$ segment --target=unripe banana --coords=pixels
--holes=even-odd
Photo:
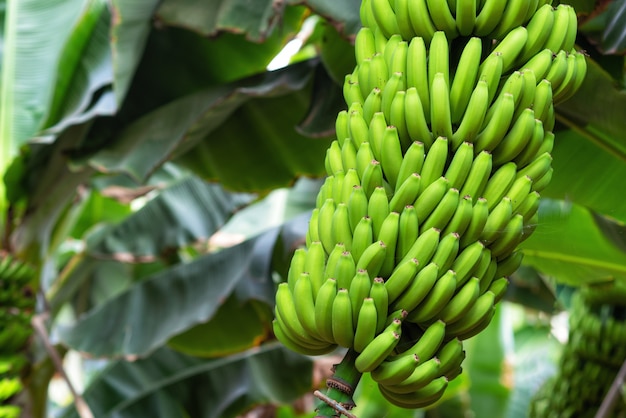
[[[574,20],[574,27],[570,27],[570,13],[572,13],[575,19],[576,15],[572,7],[561,3],[554,11],[554,21],[552,30],[544,45],[544,48],[550,49],[553,54],[557,54],[562,48],[568,51],[573,47],[573,42],[571,42],[571,35],[567,34],[573,32],[575,40],[577,20]],[[570,42],[572,45],[565,45]]]
[[[392,101],[390,111],[390,124],[395,127],[397,131],[398,141],[402,149],[407,149],[411,143],[411,139],[409,133],[406,122],[406,91],[398,91]],[[400,153],[400,164],[402,160],[402,153]],[[397,171],[399,167],[394,167],[393,171]]]
[[[332,328],[333,319],[332,316],[332,308],[337,292],[337,281],[333,278],[328,278],[319,290],[315,300],[315,321],[318,333],[324,340],[335,344]]]
[[[381,241],[377,241],[367,247],[358,261],[356,267],[357,270],[366,270],[371,277],[376,277],[379,273],[383,265],[387,248],[385,244]]]
[[[507,34],[514,32],[519,27],[526,22],[526,18],[529,13],[529,9],[531,5],[532,1],[526,0],[508,0],[502,17],[495,29],[489,36],[493,38],[498,39],[506,38]],[[526,42],[526,39],[524,38],[522,45]]]
[[[398,239],[397,243],[396,254],[399,259],[404,259],[416,240],[418,239],[419,233],[419,227],[417,214],[414,206],[410,205],[405,206],[400,215]]]
[[[547,74],[552,64],[553,54],[551,50],[546,48],[541,51],[535,54],[525,63],[520,66],[521,70],[522,71],[532,70],[537,80],[543,80]]]
[[[456,26],[456,22],[451,10],[449,8],[447,2],[435,0],[427,0],[428,10],[431,19],[438,31],[444,31],[446,36],[451,39],[452,39],[458,36],[458,31]],[[431,45],[435,40],[437,33],[435,33],[431,42]]]
[[[421,324],[434,318],[448,303],[454,294],[457,285],[456,274],[453,270],[449,270],[438,279],[433,287],[428,294],[416,308],[410,312],[407,317],[407,321]]]
[[[490,211],[497,205],[506,194],[515,181],[517,173],[517,165],[513,162],[508,162],[497,169],[490,177],[483,193],[483,197],[487,200],[488,207]]]
[[[520,54],[527,40],[528,36],[526,28],[522,26],[516,26],[515,28],[507,32],[501,41],[497,43],[491,54],[495,54],[499,53],[502,54],[503,66],[503,72],[506,72],[513,68],[516,60]],[[511,0],[519,3],[523,3],[527,4],[527,0]],[[501,36],[494,36],[494,38],[498,38]]]
[[[376,334],[379,334],[386,326],[386,322],[389,305],[389,300],[387,290],[384,285],[384,281],[381,277],[376,277],[373,281],[370,291],[370,296],[374,301],[375,306],[377,311],[378,317],[376,328]]]
[[[309,245],[306,256],[305,267],[305,271],[309,273],[310,279],[312,284],[314,297],[316,296],[318,290],[323,283],[326,260],[326,253],[321,242],[315,241]]]
[[[371,371],[371,377],[375,382],[386,385],[391,385],[399,383],[411,375],[411,374],[420,363],[419,358],[415,355],[411,356],[403,356],[396,360],[385,360],[377,367]]]
[[[389,38],[394,34],[398,34],[400,32],[394,11],[391,6],[388,0],[370,0],[371,11],[376,23],[386,37]]]
[[[324,273],[324,281],[331,277],[335,277],[336,269],[339,262],[339,259],[346,250],[344,243],[337,243],[334,249],[329,255],[327,259],[325,268]]]
[[[514,158],[514,162],[521,168],[526,166],[538,155],[538,151],[542,145],[544,141],[545,133],[543,123],[540,119],[535,119],[535,125],[533,133],[531,138],[527,146],[523,149],[521,153]]]
[[[516,97],[516,110],[513,117],[516,120],[523,111],[527,108],[531,108],[533,103],[537,81],[534,72],[530,70],[525,70],[523,71],[518,71],[521,75],[521,89],[519,93],[518,97]]]
[[[402,408],[413,409],[423,408],[430,405],[438,401],[443,395],[448,385],[448,378],[444,375],[433,380],[424,387],[411,393],[403,394],[394,393],[384,385],[379,385],[380,393],[391,403]]]
[[[450,232],[452,233],[444,234],[430,262],[437,264],[441,273],[447,271],[452,265],[458,254],[460,247],[460,236],[455,232]]]
[[[372,159],[381,160],[382,139],[386,130],[388,125],[383,112],[380,111],[373,114],[369,127],[368,139],[370,146],[370,150],[374,156],[370,160]],[[369,164],[369,161],[366,162]],[[382,101],[381,104],[382,107]]]
[[[421,176],[417,173],[413,173],[407,177],[396,190],[389,203],[389,210],[392,211],[398,212],[408,205],[412,205],[416,200],[419,195],[421,187]]]
[[[350,226],[348,208],[346,203],[339,203],[336,208],[332,218],[332,231],[333,241],[335,245],[340,242],[344,244],[347,250],[350,251],[352,246],[352,232]],[[332,252],[332,248],[331,251],[327,251],[328,253]]]
[[[354,259],[352,255],[349,251],[343,251],[340,255],[337,261],[333,277],[336,278],[338,288],[344,288],[349,289],[351,282],[357,271]]]
[[[537,9],[526,27],[527,29],[528,37],[527,41],[523,46],[522,51],[517,61],[517,64],[527,62],[530,58],[543,49],[546,42],[552,31],[552,27],[554,23],[554,14],[552,6],[549,4],[545,4]]]
[[[370,217],[364,215],[361,219],[357,225],[354,230],[353,237],[353,244],[351,253],[352,253],[355,262],[357,262],[362,256],[366,248],[368,248],[374,241],[372,221]]]
[[[458,189],[454,188],[449,188],[444,195],[438,204],[431,213],[422,223],[422,227],[425,229],[436,228],[441,230],[445,228],[457,209],[460,198]]]
[[[382,89],[382,93],[381,100],[382,98],[381,107],[383,113],[384,113],[386,120],[390,120],[391,106],[393,100],[397,92],[405,90],[405,83],[403,79],[404,75],[401,73],[396,72],[392,73],[389,79]]]
[[[369,296],[371,285],[371,280],[366,270],[358,270],[351,281],[348,291],[350,298],[353,316],[353,324],[356,325],[363,300]]]
[[[492,116],[478,135],[475,142],[475,152],[486,150],[491,152],[501,142],[507,133],[512,122],[513,115],[515,111],[515,100],[512,94],[505,93],[500,99],[493,104],[494,111]]]
[[[516,210],[516,213],[520,214],[523,216],[525,224],[529,222],[532,217],[537,213],[539,206],[540,194],[535,191],[531,191],[522,202]]]
[[[475,21],[474,34],[480,37],[484,37],[492,33],[502,18],[504,13],[507,2],[498,0],[488,0],[484,1],[481,1],[482,5]]]
[[[448,155],[448,141],[446,137],[439,136],[434,142],[426,154],[423,165],[420,172],[422,178],[421,189],[423,191],[434,182],[442,176],[446,166]]]
[[[277,320],[282,321],[280,324],[288,337],[304,346],[323,347],[329,344],[317,339],[312,335],[303,327],[298,318],[293,295],[287,283],[283,282],[278,285],[276,296],[276,306],[275,308]]]
[[[289,286],[289,290],[293,292],[296,282],[300,276],[300,274],[306,271],[305,269],[307,257],[307,251],[303,248],[299,248],[295,250],[291,260],[289,269],[287,277],[287,282]]]
[[[511,187],[507,192],[506,195],[511,200],[513,211],[516,212],[522,203],[528,196],[531,192],[532,183],[532,179],[527,176],[522,176],[524,177],[517,178]]]
[[[473,244],[479,238],[486,223],[489,215],[488,202],[483,198],[478,198],[473,208],[472,215],[468,226],[465,232],[461,237],[461,249]]]
[[[411,311],[421,303],[431,290],[437,281],[439,269],[437,265],[431,262],[421,269],[414,278],[397,298],[390,302],[391,309],[403,309],[409,311]]]
[[[375,113],[382,112],[382,91],[378,88],[373,88],[370,92],[364,99],[363,108],[363,118],[367,121],[371,121]]]
[[[440,230],[434,228],[426,230],[424,229],[400,262],[403,262],[415,258],[423,265],[427,264],[434,254],[439,243]]]
[[[379,240],[385,243],[387,249],[386,250],[384,262],[378,274],[383,277],[389,277],[393,271],[396,264],[396,248],[399,232],[399,223],[400,213],[391,211],[387,216],[383,222],[378,237]]]
[[[368,27],[363,26],[359,30],[355,38],[355,55],[357,64],[359,64],[366,59],[370,59],[376,53],[376,49],[375,44],[373,31]]]
[[[361,303],[357,318],[354,339],[354,350],[359,353],[363,351],[368,344],[375,338],[378,316],[373,298],[366,297]]]
[[[494,208],[490,213],[484,227],[480,238],[484,243],[489,244],[498,238],[504,229],[505,225],[510,221],[513,215],[512,204],[511,199],[505,196]]]
[[[431,129],[432,132],[435,137],[442,136],[448,138],[452,137],[452,123],[450,107],[449,89],[449,85],[446,79],[446,74],[439,72],[434,75],[431,85],[430,93]]]
[[[387,290],[389,303],[393,303],[404,291],[415,277],[420,267],[418,259],[411,259],[398,265],[389,277],[384,283]]]
[[[497,304],[504,296],[508,287],[509,282],[506,277],[502,277],[493,281],[490,285],[488,289],[490,292],[494,293],[494,300]]]
[[[292,293],[297,317],[302,326],[308,334],[319,340],[323,339],[317,331],[317,326],[315,322],[315,302],[312,284],[310,280],[309,273],[303,271],[296,283]]]
[[[363,114],[362,106],[354,106],[359,104],[357,102],[353,102],[351,108],[352,109],[349,113],[348,125],[350,137],[352,140],[356,149],[358,149],[362,144],[368,140],[368,125],[366,120],[364,119]]]
[[[514,273],[518,269],[521,264],[523,257],[523,252],[519,251],[515,251],[503,259],[498,261],[497,268],[495,273],[495,277],[507,277]]]
[[[469,196],[473,198],[476,203],[478,198],[480,198],[487,184],[492,168],[492,156],[490,152],[486,151],[480,151],[472,163],[472,166],[463,186],[460,191],[461,196]]]
[[[473,208],[472,199],[470,196],[465,196],[459,200],[459,205],[452,218],[448,224],[442,232],[443,235],[445,236],[451,233],[457,233],[460,237],[464,234],[466,229],[471,221]]]
[[[357,357],[354,364],[357,370],[362,373],[366,372],[370,372],[380,365],[384,360],[395,348],[399,341],[401,333],[400,332],[401,328],[396,324],[392,324],[374,338],[363,350]]]
[[[566,71],[562,81],[558,86],[552,84],[553,92],[553,104],[559,104],[567,97],[571,97],[570,91],[575,82],[579,68],[585,71],[587,67],[581,68],[577,57],[578,53],[572,53],[567,55],[566,63],[567,63]]]
[[[463,318],[447,327],[447,335],[455,335],[462,340],[467,339],[479,332],[487,326],[495,311],[495,296],[491,291],[487,291],[477,299],[473,306]]]
[[[413,392],[424,387],[436,378],[440,376],[440,361],[437,357],[433,357],[419,364],[413,371],[410,376],[400,383],[392,385],[385,384],[386,389],[396,394],[405,394]]]
[[[407,62],[407,89],[413,87],[417,90],[424,113],[426,115],[430,116],[430,85],[427,67],[427,49],[423,38],[419,37],[414,37],[409,43]],[[409,8],[413,4],[418,4],[426,0],[414,0],[409,3]]]
[[[381,169],[380,164],[377,160],[371,160],[367,167],[365,169],[362,177],[361,184],[366,195],[369,199],[377,187],[383,187],[384,184],[383,179],[382,167]]]
[[[482,42],[480,38],[472,37],[467,42],[464,47],[459,60],[453,80],[450,87],[450,96],[451,119],[453,123],[457,123],[462,119],[463,115],[467,110],[469,101],[476,84],[481,60],[482,48]],[[471,4],[475,1],[459,1],[457,4],[457,9],[459,4]]]
[[[474,158],[473,144],[469,142],[463,142],[456,150],[450,162],[445,171],[444,175],[449,181],[450,188],[460,189],[463,185],[468,176],[472,166]]]
[[[377,53],[368,61],[364,61],[364,64],[369,62],[369,77],[367,85],[367,92],[368,92],[375,88],[378,88],[384,91],[383,87],[384,88],[391,75],[388,70],[386,62],[383,53]],[[362,85],[364,82],[359,75],[359,80]]]
[[[371,28],[377,27],[377,24],[373,15],[371,5],[371,0],[362,0],[361,5],[359,10],[359,14],[360,20],[363,26]]]
[[[364,104],[364,97],[362,94],[361,89],[359,84],[357,80],[352,80],[352,75],[349,74],[345,76],[343,87],[343,93],[346,104],[350,106],[355,103]]]
[[[390,56],[389,66],[390,72],[395,73],[401,73],[404,87],[403,90],[406,89],[406,70],[408,51],[408,41],[401,40],[396,46],[391,57]]]
[[[416,35],[412,23],[410,19],[409,6],[410,0],[395,0],[392,5],[395,13],[399,30],[401,35],[403,39],[408,40],[413,39]]]
[[[482,257],[485,250],[484,244],[480,241],[476,241],[469,245],[463,249],[453,263],[451,269],[456,272],[456,276],[457,286],[462,286],[472,275],[475,269],[480,263]]]
[[[339,288],[332,304],[332,331],[333,337],[337,344],[343,347],[349,348],[353,347],[354,335],[353,316],[350,297],[347,289]]]
[[[372,224],[374,235],[374,239],[378,240],[378,238],[382,224],[389,213],[389,203],[386,191],[384,187],[376,187],[369,199],[368,206],[368,215],[372,220]]]
[[[437,320],[428,326],[423,333],[415,343],[396,357],[397,358],[409,355],[409,356],[416,355],[423,361],[432,358],[442,345],[446,332],[446,325],[443,321]]]
[[[441,318],[446,324],[450,324],[458,320],[470,310],[476,300],[479,296],[480,284],[480,279],[477,277],[472,277],[460,288],[445,307],[441,311],[437,317]]]
[[[318,346],[304,345],[292,339],[280,325],[275,318],[272,322],[274,336],[275,335],[281,343],[291,350],[305,355],[316,356],[327,354],[333,351],[337,346],[334,344],[327,344],[323,346]]]
[[[388,69],[389,70],[389,74],[393,74],[391,65],[394,52],[399,43],[402,42],[402,38],[400,34],[396,33],[391,36],[385,38],[389,38],[385,42],[384,47],[381,52],[382,52]]]
[[[542,176],[538,179],[533,181],[531,188],[534,191],[540,192],[548,186],[552,178],[553,173],[553,169],[551,166],[548,171]]]
[[[449,184],[448,179],[442,176],[437,179],[424,189],[414,203],[420,224],[428,217],[439,203],[449,189]],[[422,186],[425,180],[422,177]]]
[[[330,254],[335,244],[333,237],[332,220],[335,210],[335,204],[333,199],[326,199],[326,200],[319,210],[317,222],[318,226],[318,235],[325,251]]]
[[[477,11],[478,4],[478,0],[467,0],[465,1],[456,1],[456,10],[455,16],[456,24],[458,31],[461,36],[467,36],[471,35],[474,29]]]
[[[524,229],[523,215],[517,214],[511,218],[498,238],[492,243],[489,246],[493,257],[498,257],[506,254],[510,254],[517,246],[521,242]]]
[[[429,122],[427,121],[424,107],[419,95],[417,88],[413,87],[409,87],[406,92],[405,97],[405,123],[410,140],[414,141],[418,141],[429,146],[433,143],[432,134],[429,127]]]
[[[385,179],[389,183],[391,187],[395,189],[398,179],[399,172],[402,162],[402,147],[398,131],[395,126],[388,126],[383,136],[381,147],[381,165]]]
[[[343,161],[342,162],[341,150],[338,141],[334,140],[331,144],[326,153],[325,163],[326,169],[328,175],[333,175],[339,172],[344,172]]]
[[[489,108],[490,100],[490,96],[488,84],[486,80],[482,79],[478,82],[471,95],[466,109],[460,124],[452,136],[452,149],[456,149],[464,142],[473,143],[482,126]]]
[[[441,347],[436,354],[440,361],[440,373],[445,376],[451,381],[453,377],[449,377],[449,374],[457,370],[465,358],[465,352],[463,348],[463,343],[457,338],[453,338]]]
[[[423,38],[426,43],[430,43],[437,29],[431,18],[426,0],[411,0],[408,4],[409,17],[414,31],[416,35],[415,39],[419,39]]]
[[[516,157],[525,149],[532,139],[535,131],[535,121],[534,111],[529,108],[524,110],[520,116],[516,119],[511,128],[497,147],[492,151],[493,159],[493,164],[497,166],[513,160]]]

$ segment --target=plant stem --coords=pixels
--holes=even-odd
[[[626,361],[624,361],[609,390],[594,418],[606,418],[611,416],[612,410],[619,398],[621,388],[624,383],[626,379]]]
[[[348,411],[355,406],[352,396],[361,378],[361,374],[355,367],[354,362],[358,354],[351,348],[345,355],[341,362],[335,366],[334,373],[327,381],[327,385],[328,389],[324,395],[318,392],[315,395],[323,401],[318,408],[316,418],[331,418],[343,415],[349,418],[355,418]]]

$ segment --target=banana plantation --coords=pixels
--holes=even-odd
[[[614,0],[141,0],[1,0],[0,139],[0,418],[528,418],[626,418],[626,82],[626,1]]]

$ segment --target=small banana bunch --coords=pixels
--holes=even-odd
[[[20,374],[22,370],[27,364],[27,359],[19,353],[32,333],[30,321],[34,307],[34,297],[25,290],[34,273],[31,267],[7,254],[0,261],[0,417],[18,417],[20,413],[20,408],[10,403],[11,398],[22,390]]]
[[[622,364],[626,359],[626,293],[623,289],[599,290],[585,288],[573,296],[569,322],[570,326],[569,340],[562,354],[557,375],[548,381],[535,396],[531,405],[531,416],[539,418],[551,416],[557,416],[565,418],[593,417],[607,394]],[[626,402],[623,397],[616,404],[610,416],[615,417],[626,417]],[[607,293],[614,299],[607,302]],[[619,298],[614,297],[619,293]]]
[[[369,372],[389,402],[407,408],[423,407],[440,399],[449,381],[459,374],[464,356],[462,341],[486,328],[507,288],[507,277],[520,266],[522,255],[516,248],[536,227],[539,193],[552,179],[551,153],[554,142],[554,104],[571,97],[581,84],[586,72],[585,56],[573,49],[578,24],[574,10],[568,5],[551,6],[544,1],[492,0],[363,0],[361,8],[362,27],[355,38],[356,68],[345,79],[343,91],[347,106],[336,118],[336,138],[327,151],[325,162],[327,177],[319,192],[306,237],[306,248],[298,249],[293,256],[287,281],[277,287],[274,333],[288,347],[303,354],[321,355],[341,346],[359,353],[353,364],[359,373]]]

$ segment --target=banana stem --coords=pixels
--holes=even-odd
[[[361,378],[361,374],[356,368],[354,363],[358,353],[351,348],[345,355],[341,362],[335,366],[333,375],[327,381],[327,385],[328,389],[325,394],[318,392],[314,394],[323,401],[318,408],[316,418],[331,418],[343,415],[349,418],[357,418],[348,411],[355,406],[352,396]]]

